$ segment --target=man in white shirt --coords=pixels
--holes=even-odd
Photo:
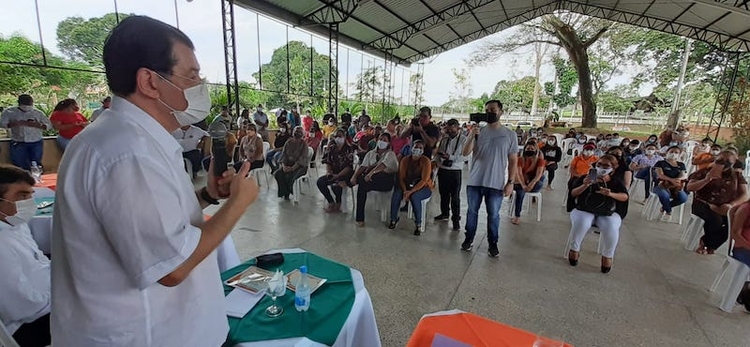
[[[451,218],[453,230],[460,230],[460,193],[462,178],[462,171],[464,166],[465,158],[463,154],[463,148],[467,140],[467,136],[461,135],[459,129],[459,122],[455,119],[451,119],[447,121],[445,130],[446,135],[438,144],[434,158],[439,165],[437,176],[439,184],[440,202],[441,214],[435,217],[435,221],[445,221]]]
[[[27,221],[37,212],[32,195],[35,181],[29,173],[19,168],[8,165],[0,165],[0,279],[0,317],[6,329],[21,346],[46,346],[50,344],[50,261],[42,252],[32,237]]]
[[[96,120],[104,111],[110,108],[111,102],[111,98],[112,97],[108,96],[102,101],[102,105],[103,106],[98,109],[94,110],[89,120],[92,122]]]
[[[130,16],[119,23],[109,35],[102,52],[108,85],[114,96],[108,114],[72,140],[68,152],[77,154],[63,159],[58,176],[52,242],[52,296],[51,331],[55,346],[137,346],[142,347],[219,346],[224,343],[228,330],[223,291],[215,251],[258,194],[257,182],[248,177],[249,163],[244,164],[236,176],[232,168],[217,179],[209,169],[208,186],[197,191],[183,171],[182,148],[170,134],[181,126],[195,123],[206,117],[211,105],[207,87],[202,81],[192,42],[178,29],[145,16]],[[202,210],[220,197],[228,198],[212,218],[204,222]]]
[[[257,132],[261,137],[264,141],[268,141],[268,131],[267,129],[269,125],[269,120],[267,115],[263,112],[263,108],[262,104],[258,104],[256,110],[256,111],[253,115],[253,119],[257,127]]]
[[[182,156],[190,161],[192,165],[192,174],[195,175],[200,171],[202,162],[210,153],[210,136],[207,132],[193,125],[185,125],[172,133],[173,137],[176,139],[183,149]]]
[[[0,127],[10,129],[11,133],[10,156],[13,164],[26,170],[30,170],[32,161],[41,166],[43,151],[43,132],[52,127],[49,119],[40,111],[34,108],[33,98],[29,95],[23,94],[18,97],[18,106],[9,108],[3,111],[0,117]]]

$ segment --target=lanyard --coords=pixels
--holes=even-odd
[[[456,141],[453,153],[454,157],[456,154],[457,150],[460,140],[460,138],[461,134],[459,133],[456,137]],[[447,152],[449,144],[449,143],[451,140],[451,138],[449,136],[445,142],[445,149]]]

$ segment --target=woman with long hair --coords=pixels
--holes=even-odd
[[[397,182],[394,187],[391,203],[390,223],[388,227],[391,229],[395,229],[399,219],[398,215],[401,202],[409,201],[412,203],[415,222],[415,226],[414,235],[421,236],[422,228],[422,201],[431,196],[431,190],[433,186],[432,177],[432,169],[431,160],[425,156],[423,156],[425,145],[421,140],[416,140],[412,145],[412,150],[411,155],[403,157],[399,164],[399,173]]]
[[[56,140],[62,151],[64,151],[72,138],[82,131],[90,123],[79,111],[79,107],[75,99],[64,99],[56,105],[50,117],[50,120],[53,126],[59,133]]]

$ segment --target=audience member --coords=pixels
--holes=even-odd
[[[90,117],[90,122],[94,122],[105,110],[110,108],[111,102],[111,98],[112,97],[108,96],[102,100],[102,106],[99,108],[93,111],[91,116]]]
[[[523,147],[522,157],[518,161],[518,167],[514,185],[515,195],[514,218],[511,219],[511,223],[517,225],[520,223],[520,216],[522,211],[523,201],[526,193],[532,193],[539,192],[544,185],[544,175],[546,163],[540,154],[535,143],[532,140]]]
[[[192,173],[194,176],[200,171],[203,160],[210,156],[210,146],[211,142],[209,134],[205,131],[193,125],[185,125],[172,132],[172,136],[176,139],[182,148],[182,156],[190,162],[192,167]]]
[[[278,197],[283,197],[286,201],[290,200],[290,195],[293,194],[293,185],[295,180],[303,175],[307,172],[310,160],[310,155],[308,147],[304,140],[304,132],[301,126],[294,127],[293,138],[286,141],[280,155],[279,159],[280,167],[275,171],[274,176],[277,182],[278,188]]]
[[[673,146],[668,149],[665,160],[657,162],[654,166],[655,176],[659,183],[653,188],[653,192],[659,199],[661,206],[661,211],[663,212],[662,221],[671,221],[671,215],[673,208],[687,202],[688,196],[684,189],[687,172],[685,163],[678,161],[682,153],[682,149],[677,146]]]
[[[734,247],[732,251],[732,257],[750,267],[750,200],[738,206],[734,206],[729,212],[732,216],[732,223],[730,233],[731,237],[734,241]],[[737,303],[744,305],[746,310],[750,312],[750,289],[746,281],[738,297]]]
[[[305,133],[305,134],[309,133],[312,126],[314,120],[312,116],[312,112],[309,108],[301,118],[301,121],[303,129]]]
[[[440,215],[434,217],[435,221],[442,221],[451,219],[453,230],[460,230],[460,221],[461,217],[460,206],[460,194],[462,182],[462,173],[466,158],[463,154],[463,149],[467,141],[467,137],[460,134],[458,121],[455,119],[449,119],[446,124],[446,135],[438,144],[435,156],[435,160],[438,165],[438,169],[437,176],[439,184],[440,204]]]
[[[268,152],[266,156],[266,160],[270,167],[272,172],[274,172],[279,169],[278,159],[280,156],[284,146],[289,139],[293,136],[289,133],[287,123],[283,123],[279,126],[279,130],[275,137],[274,142],[274,148]]]
[[[26,170],[30,170],[32,161],[41,166],[43,151],[43,132],[51,127],[50,120],[41,112],[35,108],[33,98],[27,94],[23,94],[18,97],[18,106],[9,108],[3,111],[0,117],[0,127],[9,129],[11,134],[10,151],[10,158],[12,163],[17,166]]]
[[[64,99],[56,105],[50,117],[53,126],[59,133],[56,140],[62,151],[65,151],[67,146],[74,136],[78,135],[90,122],[79,112],[79,108],[76,101],[72,99]]]
[[[257,126],[257,130],[258,134],[260,134],[263,141],[268,141],[269,138],[268,135],[269,119],[267,115],[263,110],[263,104],[257,104],[256,111],[253,115],[253,120]]]
[[[388,132],[380,135],[376,148],[368,152],[361,164],[350,180],[351,186],[359,185],[357,193],[356,212],[355,221],[359,227],[363,227],[365,219],[365,206],[367,198],[367,193],[371,191],[390,192],[393,188],[395,178],[395,174],[398,170],[398,162],[395,154],[391,148],[391,136]]]
[[[635,178],[644,180],[645,199],[649,199],[653,182],[652,178],[653,174],[652,169],[656,163],[665,159],[657,153],[657,145],[653,143],[648,143],[645,147],[645,153],[636,156],[631,160],[630,168],[634,173]]]
[[[336,213],[341,212],[341,208],[343,189],[349,186],[346,184],[350,181],[353,174],[353,158],[355,151],[354,146],[347,141],[346,131],[340,128],[334,134],[334,139],[329,143],[327,157],[325,162],[327,170],[326,175],[320,177],[317,181],[317,186],[329,205],[324,210],[328,213]],[[330,195],[332,190],[334,196]]]
[[[412,145],[412,155],[407,157],[402,158],[399,164],[399,172],[397,182],[394,186],[391,202],[390,221],[389,228],[394,230],[400,219],[398,215],[401,202],[409,201],[412,205],[415,224],[414,235],[419,236],[423,230],[422,227],[422,201],[430,197],[432,194],[431,190],[433,186],[432,177],[432,167],[431,160],[423,154],[425,147],[424,141],[419,140],[415,140]]]
[[[0,164],[0,279],[0,319],[5,324],[5,328],[21,347],[28,346],[41,347],[50,345],[50,313],[51,297],[50,261],[43,253],[33,238],[28,223],[36,212],[36,206],[32,195],[35,180],[29,173],[13,166]]]
[[[579,260],[581,244],[589,229],[595,224],[601,233],[602,250],[601,265],[601,272],[606,273],[610,272],[614,255],[619,238],[619,230],[628,210],[628,189],[622,181],[612,176],[613,168],[617,163],[617,159],[609,155],[605,155],[596,162],[596,177],[588,175],[578,177],[572,184],[571,195],[575,200],[575,207],[571,212],[571,239],[568,259],[571,266],[576,266]]]
[[[250,162],[250,170],[262,168],[264,166],[263,145],[263,140],[257,133],[256,129],[257,129],[256,125],[252,123],[242,124],[246,134],[240,141],[240,153],[239,157],[240,161],[237,161],[234,165],[235,170],[239,171],[245,161]]]
[[[710,167],[694,172],[688,177],[687,190],[696,193],[692,205],[692,213],[704,220],[704,235],[696,252],[700,254],[713,254],[728,238],[727,213],[730,208],[748,200],[748,184],[744,177],[739,173],[733,170],[733,166],[737,159],[737,154],[729,150],[724,150]]]
[[[624,152],[622,148],[618,146],[613,146],[607,150],[606,154],[611,155],[617,159],[617,163],[613,168],[614,170],[612,176],[619,179],[624,183],[626,187],[630,187],[632,183],[633,173],[625,162],[624,156]]]
[[[311,159],[310,166],[311,168],[314,167],[316,158],[317,158],[318,150],[323,140],[323,133],[321,130],[317,121],[313,121],[313,123],[310,128],[309,132],[307,132],[307,136],[305,138],[306,144],[311,148],[313,148],[313,155]]]
[[[552,185],[553,181],[555,177],[556,170],[558,169],[558,164],[562,159],[562,150],[557,143],[557,138],[554,136],[549,136],[545,145],[541,149],[542,154],[543,154],[546,167],[547,175],[547,190],[549,191],[553,190]]]
[[[595,145],[591,144],[587,144],[583,146],[582,150],[579,155],[573,158],[571,162],[569,172],[571,179],[586,175],[589,171],[592,166],[598,159],[598,157],[594,155]]]
[[[715,162],[722,150],[721,146],[717,144],[713,144],[708,152],[704,152],[700,153],[693,157],[692,164],[696,167],[696,171],[704,169],[708,167]]]
[[[426,149],[423,154],[429,158],[432,158],[432,154],[440,135],[440,130],[431,120],[432,116],[430,107],[423,107],[419,109],[419,114],[409,123],[408,127],[401,135],[402,138],[410,138],[412,144],[417,140],[422,140]]]
[[[467,184],[467,197],[468,203],[466,229],[466,236],[460,248],[465,251],[470,251],[473,247],[473,243],[477,228],[478,212],[483,198],[486,204],[487,216],[488,256],[499,257],[499,251],[497,245],[499,234],[499,213],[502,202],[504,196],[509,196],[513,190],[513,179],[517,176],[518,156],[519,148],[515,134],[499,122],[499,118],[503,113],[502,103],[497,100],[491,100],[485,103],[485,111],[488,116],[488,125],[484,127],[473,126],[463,151],[464,156],[472,155],[472,163]],[[508,177],[504,177],[507,171]]]

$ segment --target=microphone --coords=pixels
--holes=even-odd
[[[212,148],[211,150],[214,162],[214,174],[217,179],[222,177],[223,173],[228,169],[229,162],[227,153],[226,142],[226,137],[228,130],[225,124],[217,120],[210,125],[208,129],[209,134],[212,140]]]

